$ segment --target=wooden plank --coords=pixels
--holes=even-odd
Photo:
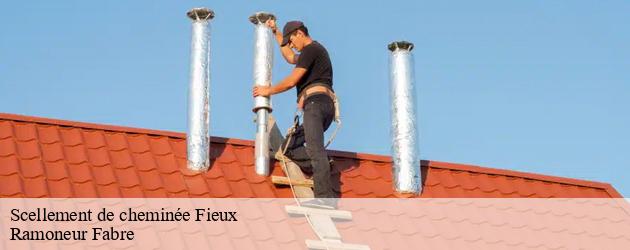
[[[339,242],[328,241],[324,241],[306,240],[306,244],[309,249],[315,249],[326,250],[330,249],[349,250],[370,250],[370,247],[366,245],[350,244]]]
[[[352,215],[350,211],[339,210],[323,209],[314,208],[301,206],[285,206],[285,210],[290,214],[307,215],[325,215],[335,219],[350,220],[352,219]]]
[[[309,179],[303,180],[293,180],[292,178],[290,182],[288,177],[280,176],[272,176],[272,182],[275,184],[284,185],[288,185],[292,184],[294,186],[302,186],[312,188],[313,186],[313,181]]]
[[[285,174],[291,178],[292,180],[301,181],[307,180],[306,179],[298,165],[291,161],[286,161],[286,166],[287,168]],[[295,186],[293,187],[295,194],[296,198],[313,198],[314,194],[313,190],[309,187],[299,186]],[[283,171],[285,171],[284,168]]]

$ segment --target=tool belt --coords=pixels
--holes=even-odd
[[[310,97],[317,94],[326,94],[334,100],[334,92],[331,90],[329,85],[321,83],[313,83],[308,86],[303,90],[301,92],[298,97],[298,107],[303,108],[304,101]]]

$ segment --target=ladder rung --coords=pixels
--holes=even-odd
[[[304,180],[300,180],[292,179],[289,182],[289,178],[282,176],[272,176],[272,181],[274,184],[283,185],[289,185],[290,183],[294,186],[301,186],[313,188],[313,180],[308,179]]]
[[[329,249],[334,249],[355,250],[370,250],[370,247],[366,245],[350,244],[345,243],[341,242],[319,241],[311,240],[305,240],[306,244],[309,249],[320,249],[324,250]]]
[[[342,210],[320,209],[301,206],[285,206],[285,210],[290,214],[305,215],[310,215],[314,214],[325,215],[329,216],[332,218],[347,220],[351,220],[352,216],[351,212]]]

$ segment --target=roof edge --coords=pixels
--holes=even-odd
[[[478,173],[499,175],[523,178],[528,179],[558,183],[563,184],[567,184],[593,188],[597,188],[602,189],[608,193],[613,198],[623,198],[612,185],[608,183],[584,180],[572,178],[554,176],[534,173],[485,167],[478,166],[474,165],[453,163],[437,161],[431,161],[427,160],[422,162],[422,165],[437,168],[465,171]]]
[[[186,138],[186,134],[184,133],[160,130],[146,129],[132,127],[113,125],[82,122],[58,119],[54,119],[41,117],[20,115],[14,114],[0,113],[0,119],[6,119],[20,121],[62,126],[67,126],[101,130],[108,131],[118,132],[133,133],[155,135],[159,135],[178,138]]]
[[[551,182],[603,189],[613,198],[624,198],[611,184],[607,183],[591,181],[562,177],[500,169],[484,167],[474,165],[444,162],[439,161],[423,160],[420,165],[428,167],[463,171],[516,177]],[[72,121],[14,114],[0,113],[0,119],[20,121],[62,126],[67,126],[118,132],[143,134],[164,136],[181,139],[186,139],[186,134],[181,132],[177,132],[112,125]],[[390,156],[345,151],[329,150],[331,156],[389,163],[392,161]],[[225,143],[235,145],[250,146],[254,146],[253,140],[247,140],[221,137],[211,136],[211,141],[215,143]]]
[[[133,127],[94,123],[73,121],[69,120],[47,118],[41,117],[4,113],[0,113],[0,119],[19,121],[51,125],[75,127],[89,129],[94,129],[106,131],[130,133],[164,136],[181,139],[186,139],[186,133],[162,130],[148,129]],[[223,137],[211,136],[211,142],[218,143],[226,143],[235,145],[252,146],[254,145],[253,141]]]
[[[608,183],[604,183],[604,184],[606,187],[606,192],[610,194],[612,197],[613,198],[624,198],[612,185]],[[630,211],[629,214],[630,216]]]

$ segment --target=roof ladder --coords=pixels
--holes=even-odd
[[[341,236],[335,225],[333,219],[352,220],[351,212],[347,211],[311,208],[299,206],[284,206],[287,213],[291,215],[302,215],[307,217],[313,230],[322,240],[306,240],[306,244],[309,249],[333,249],[356,250],[370,250],[369,246],[365,245],[343,243]],[[313,198],[314,194],[312,189],[314,181],[306,179],[298,165],[291,161],[286,161],[287,171],[284,173],[289,177],[277,176],[272,176],[272,182],[281,185],[293,185],[294,195],[297,199],[304,198]],[[275,153],[283,142],[283,137],[272,115],[269,115],[268,125],[270,141],[270,146]]]

